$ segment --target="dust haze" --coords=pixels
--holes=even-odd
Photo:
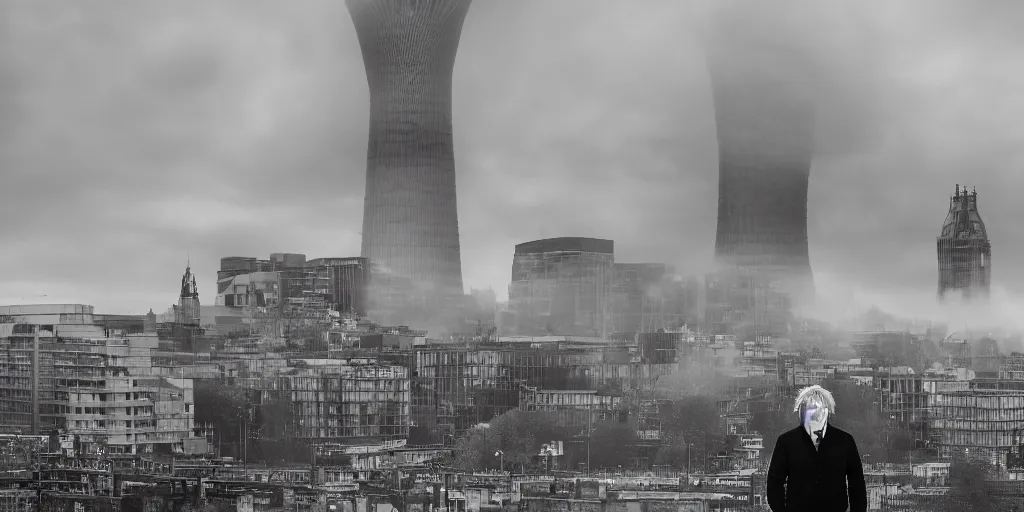
[[[689,277],[711,271],[717,206],[717,141],[706,57],[712,41],[735,63],[755,65],[783,75],[798,65],[809,72],[791,77],[791,86],[813,97],[817,107],[816,150],[810,181],[808,226],[811,264],[827,303],[892,304],[893,312],[947,316],[934,300],[937,273],[935,241],[955,183],[976,187],[993,248],[993,322],[1009,316],[1024,289],[1024,238],[1012,219],[1024,218],[1024,204],[1008,192],[1024,188],[1024,130],[1019,121],[1024,113],[1024,36],[1014,22],[1024,15],[1024,3],[927,0],[861,3],[849,1],[611,0],[476,0],[466,19],[454,72],[454,129],[464,281],[468,288],[491,288],[504,300],[514,245],[551,236],[588,236],[616,240],[616,262],[667,262]],[[0,2],[0,166],[6,171],[0,199],[9,244],[0,261],[0,302],[90,303],[102,311],[132,313],[166,309],[189,258],[205,305],[213,303],[219,257],[295,251],[313,257],[358,255],[365,179],[368,91],[357,39],[342,1],[312,0],[296,5],[262,1],[179,1],[172,10],[156,0],[121,3],[104,0]],[[42,248],[75,248],[74,256]]]

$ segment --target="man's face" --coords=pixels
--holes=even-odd
[[[804,415],[802,419],[804,424],[813,425],[821,425],[826,421],[828,414],[828,409],[818,401],[811,400],[813,401],[808,402],[804,409]]]

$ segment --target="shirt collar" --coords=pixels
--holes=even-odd
[[[805,433],[806,432],[811,439],[814,440],[813,436],[813,432],[810,430],[810,426],[806,423],[804,426]],[[827,420],[826,422],[822,428],[822,438],[823,438],[827,431],[828,424]]]

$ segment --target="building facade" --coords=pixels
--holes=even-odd
[[[278,377],[278,392],[293,404],[296,419],[293,437],[317,444],[342,446],[365,443],[407,439],[409,435],[411,396],[409,370],[405,367],[378,363],[371,360],[320,360],[307,362],[306,368],[298,368]]]
[[[370,95],[370,127],[367,160],[367,174],[362,235],[362,256],[399,277],[409,279],[419,293],[428,296],[462,296],[463,290],[457,209],[454,152],[452,133],[452,76],[463,23],[471,0],[443,0],[432,2],[409,2],[394,0],[346,0],[361,47]]]
[[[368,290],[371,280],[371,267],[368,259],[360,257],[350,258],[320,258],[308,261],[305,267],[316,269],[318,275],[326,276],[328,293],[335,310],[343,314],[353,314],[361,316],[368,314]]]
[[[258,260],[254,258],[222,258],[218,282],[217,305],[238,308],[251,307],[281,310],[290,302],[310,300],[326,304],[328,308],[343,314],[366,315],[368,308],[368,288],[371,278],[370,264],[366,258],[356,257],[319,258],[308,260],[304,254],[273,253],[269,260]]]
[[[45,434],[57,429],[76,437],[84,449],[92,453],[102,452],[113,458],[150,453],[181,453],[194,447],[194,416],[191,378],[174,378],[172,369],[154,366],[151,354],[158,344],[155,336],[108,337],[103,327],[90,324],[83,314],[64,318],[68,323],[41,324],[13,323],[0,324],[0,428],[9,432]],[[31,308],[35,318],[58,317],[66,310],[86,311],[92,306],[52,305],[51,315],[46,315],[43,305],[19,308]]]
[[[541,240],[520,244],[515,247],[509,291],[509,307],[513,318],[511,326],[502,326],[511,334],[538,336],[549,334],[573,336],[605,336],[612,328],[612,287],[614,268],[614,243],[610,240],[587,238],[567,237]]]
[[[673,341],[651,339],[645,347],[609,346],[604,345],[581,347],[569,342],[518,342],[471,346],[430,345],[416,348],[413,405],[413,422],[440,437],[458,435],[478,424],[520,407],[523,397],[535,404],[536,393],[522,394],[528,387],[550,394],[565,391],[593,391],[594,396],[623,396],[638,404],[651,402],[659,378],[677,370],[677,362],[668,360],[665,355],[676,350],[661,350]],[[636,357],[638,351],[649,355]]]
[[[972,390],[968,391],[944,391],[927,396],[932,441],[941,459],[973,458],[978,457],[988,460],[993,464],[1005,464],[1007,455],[1015,445],[1014,432],[1024,428],[1024,391],[1006,390]]]
[[[985,225],[978,211],[977,192],[973,191],[969,193],[957,184],[955,194],[950,199],[949,210],[943,224],[941,233],[937,240],[938,270],[938,296],[940,301],[952,292],[960,292],[967,299],[988,297],[990,292],[991,272],[991,246]]]

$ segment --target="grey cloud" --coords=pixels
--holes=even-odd
[[[720,2],[561,0],[557,2],[476,0],[467,18],[455,70],[455,138],[465,281],[468,286],[506,288],[513,244],[546,236],[584,235],[614,238],[620,261],[666,261],[696,273],[712,256],[717,189],[717,149],[704,49],[719,17],[731,11],[732,24],[722,36],[739,38],[756,29],[762,37],[781,39],[813,58],[822,71],[814,85],[822,108],[810,195],[811,263],[823,274],[877,290],[934,288],[934,242],[953,182],[976,184],[994,245],[997,282],[1016,289],[1024,273],[1013,265],[1024,245],[1012,222],[1024,208],[1008,191],[1019,189],[1021,80],[1016,3],[994,2],[983,11],[966,2],[922,0],[876,3],[794,0],[788,9],[752,10],[750,2]],[[6,184],[0,189],[0,213],[19,221],[6,223],[0,289],[42,286],[110,310],[137,312],[172,302],[184,262],[189,253],[205,300],[209,302],[219,256],[294,251],[316,256],[358,254],[364,183],[368,97],[359,48],[342,1],[187,1],[178,3],[38,0],[34,2],[0,1],[0,164]],[[174,201],[191,210],[177,221],[160,206]]]

